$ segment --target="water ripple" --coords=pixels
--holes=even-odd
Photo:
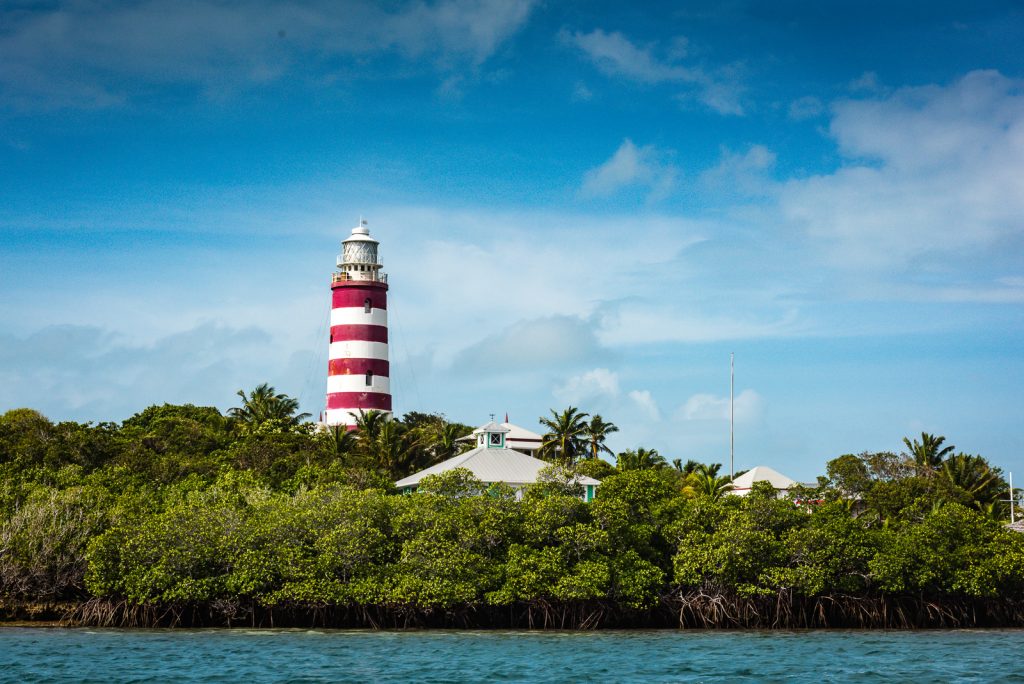
[[[458,682],[499,681],[564,682],[584,678],[615,682],[925,682],[1024,681],[1018,672],[1020,654],[1024,652],[1024,630],[718,632],[682,631],[612,631],[598,632],[452,631],[376,632],[356,630],[124,630],[0,628],[0,682],[76,681],[109,684],[156,681],[177,683],[204,682]]]

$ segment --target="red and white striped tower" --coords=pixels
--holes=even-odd
[[[342,243],[342,253],[337,260],[338,270],[332,274],[332,307],[330,321],[329,365],[324,422],[329,425],[345,425],[352,429],[360,412],[373,409],[391,413],[392,407],[389,378],[387,311],[387,275],[382,272],[378,257],[378,242],[370,237],[366,221],[362,221]]]

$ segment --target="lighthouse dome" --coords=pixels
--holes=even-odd
[[[367,267],[365,266],[379,267],[378,254],[378,241],[372,238],[365,221],[361,220],[359,225],[353,228],[350,236],[342,242],[342,252],[337,261],[339,268],[352,270],[352,267],[358,266]]]

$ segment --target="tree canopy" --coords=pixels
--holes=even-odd
[[[819,483],[781,498],[767,483],[757,483],[747,497],[732,496],[718,464],[689,463],[671,467],[656,451],[640,448],[622,451],[615,467],[604,460],[559,458],[537,485],[518,493],[506,485],[482,483],[460,469],[425,479],[416,495],[396,493],[392,480],[443,459],[470,428],[429,413],[391,419],[367,411],[356,430],[323,430],[275,416],[236,430],[238,418],[208,407],[162,405],[149,408],[119,424],[54,423],[35,411],[19,409],[0,415],[0,596],[3,602],[101,601],[118,609],[161,607],[157,614],[177,614],[189,605],[228,622],[259,612],[337,606],[400,621],[402,615],[522,615],[527,624],[586,625],[611,614],[670,615],[697,624],[761,624],[743,617],[819,600],[820,611],[867,611],[871,601],[914,600],[950,606],[959,601],[1024,602],[1024,535],[1005,528],[1007,487],[1000,471],[981,456],[950,452],[921,472],[916,452],[845,454],[830,461]],[[583,502],[574,478],[590,473],[602,480],[595,501]],[[584,414],[576,409],[551,414],[555,425],[582,426]],[[577,457],[594,453],[575,426],[565,435],[579,434]],[[255,396],[278,396],[269,387]],[[966,616],[979,605],[963,603]]]

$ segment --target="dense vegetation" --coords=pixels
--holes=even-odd
[[[99,624],[178,624],[497,625],[587,627],[603,625],[765,626],[859,625],[1024,625],[1024,534],[1005,529],[1007,487],[1000,472],[978,456],[960,454],[932,434],[906,441],[906,452],[845,455],[830,461],[819,483],[778,500],[770,487],[759,486],[747,497],[727,496],[728,482],[717,465],[667,460],[653,450],[637,448],[616,455],[616,467],[598,458],[614,425],[571,408],[543,419],[546,455],[553,464],[544,481],[518,497],[505,486],[486,486],[461,470],[426,479],[416,495],[396,495],[391,481],[456,454],[470,428],[417,412],[391,422],[372,412],[362,417],[358,431],[317,431],[297,416],[294,401],[262,385],[226,416],[210,407],[155,405],[119,424],[53,423],[31,409],[0,414],[0,600],[8,616],[60,614],[71,621]],[[582,503],[571,478],[577,471],[603,479],[596,501]]]

